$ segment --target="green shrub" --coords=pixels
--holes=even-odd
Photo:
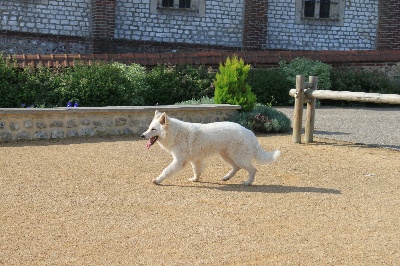
[[[204,96],[212,97],[212,83],[214,75],[208,71],[206,67],[202,66],[196,68],[189,65],[158,65],[150,70],[147,75],[147,81],[149,88],[145,95],[145,101],[147,105],[162,104],[160,105],[172,104],[191,99],[198,99]]]
[[[59,98],[55,90],[61,86],[62,82],[62,74],[65,69],[51,69],[43,67],[34,68],[30,67],[25,67],[19,76],[20,87],[19,105],[26,106],[55,107],[59,101]]]
[[[292,83],[287,80],[285,74],[282,69],[278,68],[273,69],[250,69],[247,80],[257,98],[257,102],[267,105],[271,104],[276,105],[286,105],[290,104],[291,98],[289,95],[289,92],[292,87]]]
[[[147,73],[146,68],[138,64],[127,65],[119,63],[113,63],[113,66],[121,70],[123,75],[126,79],[124,97],[127,99],[123,101],[126,105],[133,106],[141,106],[145,105],[145,95],[148,90],[149,86],[146,79]]]
[[[262,133],[285,132],[290,131],[291,126],[291,122],[289,118],[284,114],[269,106],[258,104],[253,110],[249,112],[239,112],[229,121],[235,122],[241,125],[254,132]]]
[[[56,91],[60,97],[59,106],[65,106],[68,101],[78,101],[80,106],[99,106],[97,107],[107,106],[130,105],[133,93],[129,79],[124,75],[124,71],[118,65],[102,63],[95,63],[90,66],[81,64],[78,64],[72,68],[68,69],[64,75],[62,84]]]
[[[252,110],[256,102],[256,95],[251,91],[251,87],[246,81],[247,76],[250,69],[250,65],[245,65],[243,59],[238,59],[235,54],[231,59],[228,57],[224,65],[220,64],[219,69],[219,73],[216,74],[216,79],[214,83],[215,89],[215,95],[214,97],[215,103],[226,104],[241,105],[243,111],[248,111]]]
[[[339,91],[344,91],[363,92],[372,93],[395,94],[400,94],[400,84],[398,81],[390,79],[386,74],[378,70],[372,70],[364,69],[356,67],[339,67],[332,69],[331,74],[332,90]],[[321,103],[325,104],[334,105],[355,105],[359,106],[372,105],[379,105],[377,104],[344,101],[322,100],[321,99]]]
[[[18,68],[13,67],[8,60],[4,60],[1,53],[0,56],[0,96],[1,94],[0,101],[0,108],[9,108],[18,107],[20,91],[19,90],[19,77],[18,72],[19,72]]]
[[[378,70],[370,70],[354,67],[340,67],[336,68],[333,68],[331,72],[332,89],[336,91],[350,91],[359,92],[382,93],[398,93],[399,89],[398,82],[389,78],[386,74]]]
[[[327,64],[323,63],[319,61],[315,61],[305,58],[294,58],[291,63],[287,63],[284,61],[279,62],[280,67],[285,73],[286,77],[291,84],[291,87],[295,88],[296,82],[296,75],[303,75],[306,77],[306,81],[308,81],[308,76],[318,76],[318,89],[330,89],[331,87],[330,74],[331,66]]]

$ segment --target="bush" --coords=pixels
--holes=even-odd
[[[80,106],[99,106],[97,107],[107,106],[130,105],[132,101],[134,92],[131,87],[131,83],[125,74],[123,69],[117,65],[101,63],[95,63],[90,66],[81,64],[78,64],[72,68],[68,69],[61,79],[63,79],[62,84],[56,91],[60,97],[59,104],[64,107],[68,101],[78,101]]]
[[[240,112],[230,120],[239,124],[254,132],[259,133],[286,132],[290,131],[291,125],[290,119],[284,114],[269,106],[258,104],[253,110],[249,112]]]
[[[147,73],[146,68],[138,64],[127,65],[119,63],[113,63],[113,66],[121,70],[121,74],[126,78],[125,91],[125,96],[123,96],[127,99],[123,102],[127,105],[131,106],[139,106],[146,105],[145,98],[145,93],[149,90],[149,86],[146,79]]]
[[[162,104],[160,105],[172,104],[190,99],[199,99],[204,96],[212,96],[213,92],[212,87],[212,83],[214,76],[214,74],[208,72],[207,67],[201,66],[197,68],[189,65],[180,65],[176,66],[172,65],[158,65],[151,70],[150,70],[147,76],[147,81],[149,88],[145,95],[145,102],[149,105]]]
[[[399,93],[399,86],[398,82],[392,80],[384,73],[378,70],[369,70],[353,67],[340,67],[336,68],[333,68],[331,72],[332,89],[336,91],[350,91],[359,92],[382,93]]]
[[[65,69],[51,69],[43,67],[35,68],[29,67],[25,67],[19,76],[20,84],[19,106],[47,107],[56,107],[60,99],[58,95],[54,91],[61,86],[62,82],[62,74]]]
[[[284,72],[288,81],[292,85],[290,86],[294,88],[296,84],[296,75],[304,75],[308,82],[308,76],[318,76],[318,89],[330,89],[331,87],[330,74],[331,66],[327,64],[323,63],[319,61],[315,61],[305,58],[296,58],[289,64],[284,61],[279,62],[280,67]]]
[[[332,90],[339,91],[344,91],[363,92],[372,93],[395,94],[400,94],[400,84],[398,81],[390,79],[386,74],[378,70],[370,70],[354,67],[340,67],[332,69],[331,74]],[[356,102],[341,101],[325,100],[320,101],[325,104],[340,105],[379,105],[377,104],[371,104]]]
[[[247,80],[257,98],[257,102],[267,105],[269,104],[278,105],[286,105],[290,104],[291,98],[289,95],[289,92],[292,87],[291,83],[286,78],[285,74],[282,69],[277,68],[273,69],[250,69]]]
[[[10,108],[17,107],[19,103],[19,98],[20,94],[19,87],[19,77],[18,72],[20,71],[16,68],[11,66],[10,61],[2,59],[2,54],[0,54],[0,96],[1,94],[0,101],[0,108]]]
[[[246,81],[247,76],[250,69],[250,65],[245,65],[242,59],[239,60],[235,54],[231,59],[228,57],[224,65],[220,64],[219,69],[219,73],[216,74],[216,79],[214,83],[215,87],[215,95],[214,97],[215,103],[222,104],[226,104],[241,105],[243,111],[249,111],[253,109],[256,102],[256,98],[255,94],[251,91],[251,87]]]

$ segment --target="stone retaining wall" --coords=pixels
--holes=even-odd
[[[154,115],[155,110],[164,111],[170,116],[189,122],[205,123],[223,121],[232,116],[236,113],[240,106],[228,105],[185,105],[181,106],[171,105],[173,106],[133,107],[75,108],[50,108],[46,109],[34,108],[10,108],[0,109],[0,143],[16,141],[25,141],[51,139],[73,138],[118,135],[131,135],[138,136],[145,131]]]

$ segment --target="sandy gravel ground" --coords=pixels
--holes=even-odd
[[[321,139],[309,145],[291,143],[291,135],[264,135],[257,138],[267,150],[282,149],[282,156],[276,164],[259,166],[254,185],[248,188],[240,184],[248,177],[243,171],[226,183],[219,179],[230,169],[218,157],[209,158],[207,170],[201,182],[190,183],[191,171],[189,167],[174,178],[165,181],[162,186],[153,185],[151,181],[170,161],[170,156],[156,145],[149,150],[144,149],[146,141],[136,138],[123,138],[4,144],[0,145],[0,265],[397,265],[400,261],[400,178],[400,151],[375,148]]]

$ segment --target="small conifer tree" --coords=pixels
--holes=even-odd
[[[241,105],[243,111],[251,111],[254,107],[256,103],[256,95],[251,91],[251,87],[246,81],[247,76],[250,69],[250,64],[245,65],[243,60],[235,55],[234,54],[231,60],[228,56],[224,65],[220,64],[219,69],[219,73],[216,74],[216,79],[214,83],[215,87],[215,95],[214,97],[215,103],[226,104]]]

